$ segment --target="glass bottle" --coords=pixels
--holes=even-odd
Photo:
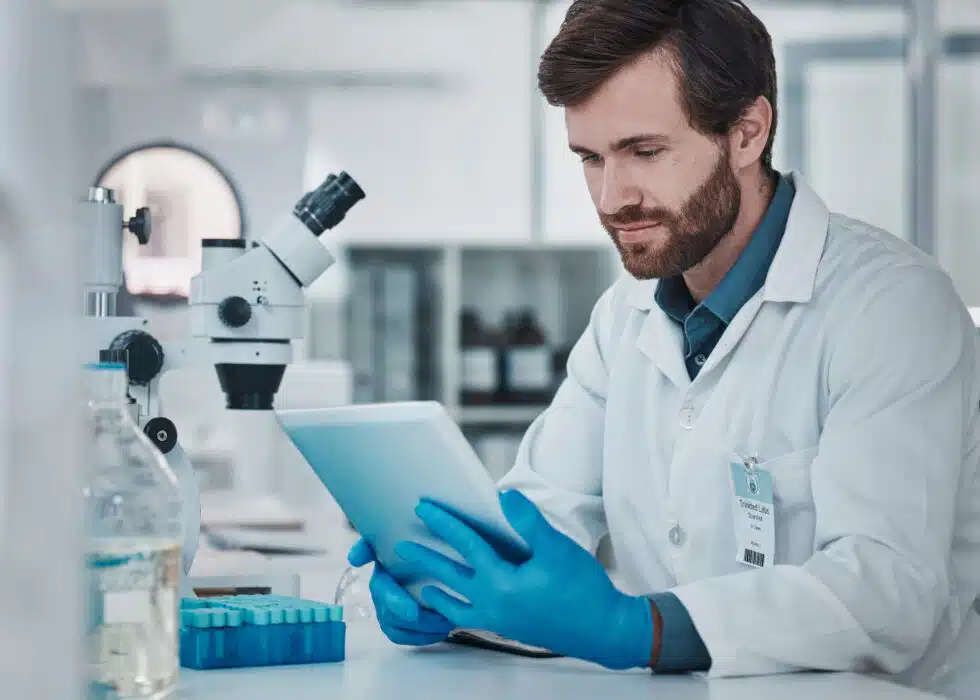
[[[508,315],[508,341],[505,354],[506,397],[509,403],[528,404],[543,404],[550,401],[554,382],[553,361],[552,354],[545,335],[538,323],[534,313],[530,308],[525,308]]]
[[[182,532],[180,495],[175,477],[162,454],[142,432],[132,416],[124,354],[104,350],[99,363],[88,365],[85,373],[88,404],[89,467],[85,483],[85,556],[88,603],[86,634],[86,663],[90,698],[162,698],[176,688],[179,669],[179,627],[178,622]]]
[[[479,405],[491,403],[500,388],[497,343],[489,330],[485,327],[478,313],[471,309],[463,309],[460,318],[460,394],[460,400],[463,405]]]

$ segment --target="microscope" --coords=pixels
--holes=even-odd
[[[330,175],[318,188],[305,194],[276,228],[259,241],[249,242],[243,239],[206,239],[202,241],[202,271],[192,278],[190,291],[191,339],[186,342],[161,342],[154,337],[145,318],[116,316],[116,299],[123,282],[123,236],[130,231],[143,246],[151,237],[151,214],[143,207],[128,222],[111,189],[93,187],[78,208],[84,229],[90,237],[84,262],[85,352],[95,358],[102,349],[127,350],[129,382],[138,424],[166,458],[178,480],[184,505],[182,567],[187,575],[196,554],[200,530],[200,494],[196,475],[179,442],[177,426],[162,413],[159,382],[163,373],[183,366],[213,364],[229,410],[271,410],[288,364],[292,361],[292,341],[304,335],[306,302],[304,290],[332,266],[337,258],[319,236],[340,223],[348,212],[366,194],[346,172]]]

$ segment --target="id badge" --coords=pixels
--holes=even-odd
[[[737,562],[756,568],[763,568],[772,565],[774,553],[774,511],[771,473],[757,466],[754,459],[745,459],[735,456],[730,465],[733,490],[733,512]]]

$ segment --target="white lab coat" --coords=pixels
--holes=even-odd
[[[797,192],[783,239],[762,289],[741,309],[693,382],[684,367],[681,330],[654,304],[655,281],[619,280],[596,303],[589,326],[570,354],[567,377],[549,408],[534,422],[523,439],[516,465],[499,486],[523,490],[556,526],[591,552],[609,534],[619,586],[636,595],[671,589],[686,606],[712,657],[710,676],[769,674],[805,669],[846,670],[885,674],[900,682],[961,698],[980,696],[980,617],[972,607],[980,589],[980,410],[980,380],[975,329],[948,276],[931,259],[895,237],[860,222],[833,214],[799,175],[792,175]],[[756,570],[736,561],[730,462],[733,454],[754,455],[772,475],[776,515],[774,566]]]

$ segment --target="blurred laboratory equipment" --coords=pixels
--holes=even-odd
[[[498,332],[486,326],[482,317],[476,309],[464,308],[460,315],[460,399],[463,405],[486,405],[494,402],[500,389],[500,349],[501,339]]]
[[[380,347],[381,365],[384,369],[385,382],[380,400],[391,401],[404,401],[413,399],[417,393],[416,354],[414,350],[417,340],[418,326],[415,320],[417,281],[414,271],[406,267],[394,267],[384,271],[381,280],[382,305],[378,311],[384,330],[385,341]]]
[[[349,261],[351,290],[348,307],[347,355],[354,371],[354,401],[358,403],[389,402],[434,398],[438,392],[433,364],[438,341],[436,318],[438,309],[433,288],[434,262],[429,254],[422,252],[385,251],[378,255],[368,252],[355,251]]]
[[[506,342],[503,352],[503,376],[501,398],[504,403],[529,404],[544,404],[551,399],[554,380],[552,351],[532,308],[524,308],[507,315],[505,338]]]
[[[208,239],[242,239],[245,231],[244,203],[238,188],[230,175],[209,155],[186,144],[167,140],[142,143],[124,150],[105,164],[96,179],[96,185],[114,191],[125,211],[134,212],[145,206],[150,210],[153,222],[153,234],[148,243],[142,245],[133,237],[125,237],[122,260],[125,280],[117,305],[128,303],[132,311],[121,309],[119,315],[146,315],[150,312],[184,308],[190,293],[190,280],[201,269],[204,250],[202,241]],[[154,332],[160,337],[160,319],[153,318]]]
[[[85,482],[85,555],[88,601],[85,642],[91,698],[156,698],[172,690],[177,681],[179,667],[177,618],[180,580],[181,498],[176,479],[165,458],[135,422],[134,404],[128,395],[125,351],[103,350],[99,362],[87,365],[85,388],[88,395],[91,460]]]
[[[287,367],[293,358],[292,340],[302,338],[305,328],[305,289],[334,264],[336,256],[319,236],[342,221],[350,209],[366,195],[347,173],[331,174],[318,188],[302,196],[291,213],[268,236],[250,246],[242,239],[204,239],[201,273],[191,280],[191,343],[162,343],[149,332],[147,319],[116,317],[115,299],[122,282],[123,231],[131,230],[142,244],[148,242],[151,228],[149,212],[141,209],[128,223],[123,221],[122,209],[111,190],[92,187],[79,212],[92,235],[84,274],[87,347],[91,353],[105,348],[127,351],[130,392],[137,403],[140,426],[165,456],[178,480],[184,500],[182,571],[189,572],[198,546],[200,526],[200,498],[197,478],[178,439],[176,425],[162,413],[158,381],[165,372],[184,365],[213,364],[229,410],[270,412]]]

